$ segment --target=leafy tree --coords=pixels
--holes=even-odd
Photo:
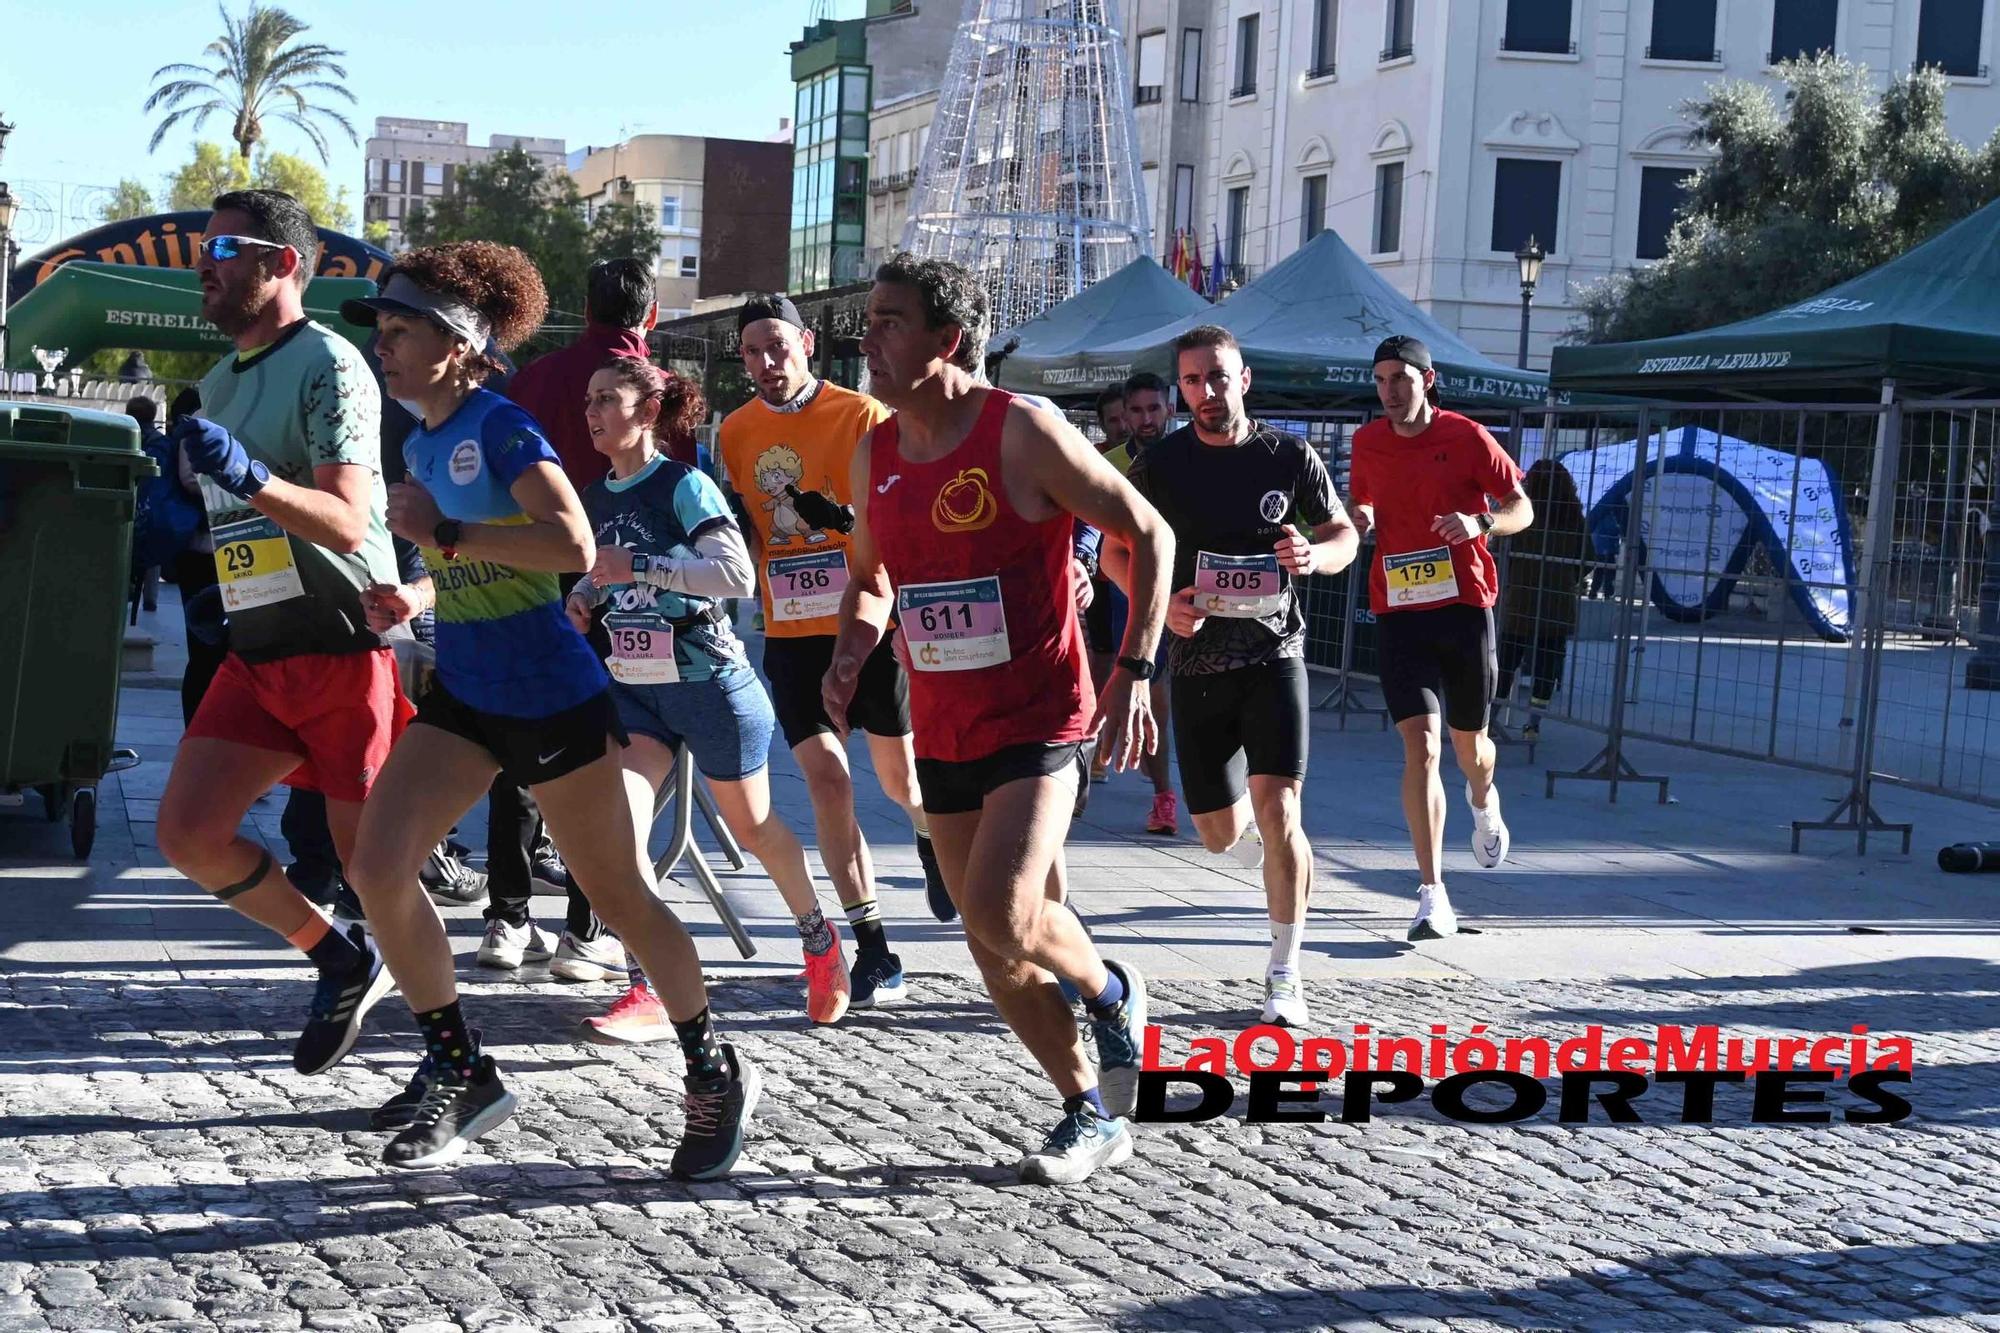
[[[261,150],[250,165],[213,143],[196,144],[193,158],[171,177],[168,203],[172,209],[207,210],[215,197],[229,190],[255,186],[282,190],[299,199],[319,225],[346,231],[354,222],[345,186],[333,191],[322,172],[301,157]]]
[[[112,199],[101,210],[100,219],[106,223],[147,216],[157,211],[150,192],[144,184],[136,180],[128,178],[121,180],[115,188]]]
[[[598,209],[592,222],[588,240],[589,255],[592,262],[612,258],[638,258],[656,266],[663,234],[655,223],[651,212],[634,204],[614,203]]]
[[[487,240],[518,247],[536,263],[548,288],[552,322],[581,317],[587,268],[592,259],[592,231],[583,220],[581,203],[574,183],[566,173],[550,171],[517,145],[496,153],[484,162],[470,165],[456,175],[454,193],[413,207],[404,220],[404,234],[412,247],[466,240]],[[657,233],[652,244],[657,252]]]
[[[1656,264],[1595,283],[1580,294],[1581,321],[1570,333],[1577,342],[1614,342],[1660,337],[1744,319],[1801,300],[1878,265],[1924,240],[2000,194],[2000,134],[1977,153],[1951,136],[1945,124],[1946,78],[1933,67],[1897,79],[1878,97],[1868,86],[1866,71],[1833,56],[1781,64],[1778,75],[1789,88],[1782,101],[1766,86],[1744,82],[1721,85],[1681,109],[1691,125],[1689,144],[1712,149],[1715,158],[1688,183],[1666,256]]]
[[[362,237],[367,243],[386,250],[390,246],[392,238],[391,230],[386,220],[377,220],[364,223]]]
[[[324,162],[328,161],[327,139],[319,121],[328,121],[358,145],[359,137],[350,120],[326,104],[331,99],[357,100],[337,79],[346,79],[345,53],[321,44],[296,41],[310,26],[281,9],[252,1],[245,15],[238,20],[219,6],[224,33],[202,51],[212,66],[178,63],[161,67],[152,77],[162,82],[144,102],[144,111],[166,110],[149,141],[149,151],[155,151],[175,126],[192,118],[190,128],[198,132],[217,111],[231,118],[230,135],[246,168],[255,148],[265,140],[265,118],[270,115],[302,131]]]

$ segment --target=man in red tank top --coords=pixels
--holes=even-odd
[[[874,395],[895,412],[855,454],[851,489],[858,502],[837,644],[824,686],[828,716],[842,719],[862,667],[896,613],[906,645],[919,784],[945,883],[964,920],[968,946],[997,1008],[1063,1096],[1063,1117],[1042,1145],[1019,1164],[1026,1183],[1073,1183],[1128,1158],[1147,994],[1136,968],[1103,960],[1073,912],[1059,900],[1059,864],[1076,790],[1079,746],[1094,734],[1120,770],[1160,742],[1145,685],[1165,617],[1173,538],[1158,515],[1066,422],[978,383],[988,307],[980,284],[960,265],[900,254],[877,270],[863,342]],[[1131,549],[1131,610],[1119,657],[1100,696],[1094,696],[1070,578],[1072,524],[1078,517]],[[1092,1023],[1102,1079],[1091,1071],[1057,977],[1078,988]]]

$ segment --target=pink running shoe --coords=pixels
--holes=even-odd
[[[674,1029],[660,1000],[645,986],[633,986],[603,1015],[584,1018],[586,1033],[591,1040],[607,1044],[642,1044],[668,1040],[674,1036]]]
[[[819,954],[806,953],[804,973],[807,983],[807,1008],[809,1016],[814,1023],[828,1025],[839,1022],[848,1010],[851,992],[849,975],[843,959],[837,932],[832,947]]]
[[[1172,791],[1155,793],[1145,830],[1150,833],[1172,836],[1178,834],[1178,799]]]

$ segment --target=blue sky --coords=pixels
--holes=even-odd
[[[761,139],[774,135],[792,100],[787,49],[808,20],[813,0],[667,0],[620,6],[498,0],[448,10],[479,15],[464,33],[426,16],[439,10],[418,0],[283,0],[283,6],[312,26],[307,37],[347,52],[348,86],[359,102],[347,112],[365,141],[376,115],[398,115],[467,121],[475,144],[498,132],[560,136],[572,147],[612,143],[621,133],[677,133]],[[172,61],[193,61],[222,26],[213,0],[80,0],[35,6],[32,20],[16,7],[0,42],[0,116],[16,125],[0,163],[0,179],[108,186],[127,176],[153,186],[188,157],[192,136],[177,131],[150,157],[145,149],[156,119],[141,111],[156,69]],[[357,215],[363,152],[340,136],[331,147],[330,180],[347,187]],[[311,158],[310,144],[293,128],[277,123],[269,130],[274,147]],[[229,123],[219,115],[208,122],[204,137],[225,143]],[[859,14],[862,0],[835,0],[835,17]],[[225,0],[239,14],[248,0]]]

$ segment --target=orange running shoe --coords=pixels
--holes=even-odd
[[[1145,830],[1152,834],[1178,835],[1178,797],[1170,791],[1155,793]]]
[[[835,931],[832,946],[820,954],[806,953],[804,973],[807,983],[807,1010],[812,1022],[829,1025],[839,1022],[848,1010],[851,992],[848,972],[843,960],[839,934]]]
[[[632,986],[604,1015],[584,1018],[586,1033],[591,1040],[609,1044],[642,1044],[666,1040],[674,1037],[674,1030],[662,1003],[647,986]]]

